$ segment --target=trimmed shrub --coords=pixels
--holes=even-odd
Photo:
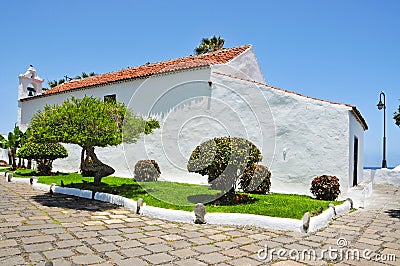
[[[337,199],[338,195],[341,193],[340,188],[339,179],[335,176],[324,175],[316,177],[312,180],[310,192],[318,199],[323,200],[333,200]]]
[[[16,156],[27,159],[32,159],[36,161],[38,165],[37,164],[38,175],[45,176],[51,175],[52,166],[53,160],[60,158],[64,158],[68,156],[68,152],[64,146],[58,143],[40,143],[28,142],[19,149]]]
[[[239,178],[239,183],[244,192],[248,192],[260,194],[265,194],[269,193],[271,184],[270,177],[271,179],[271,173],[267,167],[262,165],[254,165],[247,168],[243,174]]]
[[[161,173],[158,163],[154,160],[140,160],[136,163],[134,171],[134,177],[137,182],[148,182],[157,181]]]
[[[262,156],[258,148],[251,142],[243,138],[231,137],[219,137],[204,142],[195,148],[190,157],[187,166],[188,171],[198,173],[202,175],[208,175],[208,182],[213,189],[218,189],[224,192],[229,192],[233,195],[235,190],[237,178],[247,168],[262,160]]]

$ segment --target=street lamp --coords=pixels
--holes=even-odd
[[[378,104],[377,105],[378,109],[381,110],[383,109],[384,112],[383,117],[384,124],[383,127],[383,153],[382,168],[387,168],[386,155],[386,97],[384,92],[382,90],[380,94],[380,99]],[[382,100],[382,95],[383,97],[383,103]]]

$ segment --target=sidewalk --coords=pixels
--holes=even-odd
[[[55,266],[64,265],[204,265],[328,265],[400,265],[400,187],[379,185],[375,186],[373,195],[369,197],[365,208],[352,212],[333,221],[330,226],[318,232],[311,234],[265,230],[258,228],[242,228],[231,226],[199,225],[174,223],[143,217],[114,205],[61,195],[50,195],[39,191],[35,191],[26,185],[5,182],[3,177],[0,181],[0,261],[4,265],[44,265],[46,261],[52,261]],[[357,260],[348,256],[346,250],[363,252],[367,249],[372,251],[367,256],[379,261],[363,259]],[[305,259],[299,255],[304,250],[314,250],[319,258]],[[335,256],[321,251],[335,248],[339,250]],[[286,252],[281,256],[277,255],[280,249]],[[397,261],[382,261],[392,259],[395,254]],[[266,258],[260,261],[258,253]]]

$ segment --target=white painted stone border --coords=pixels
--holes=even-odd
[[[332,219],[336,218],[345,214],[351,209],[351,203],[348,199],[342,204],[334,207],[330,207],[325,211],[319,215],[314,217],[311,217],[310,222],[310,224],[307,232],[313,232],[317,231],[322,228],[326,227]]]
[[[302,220],[265,216],[252,214],[234,213],[207,213],[205,217],[207,224],[246,226],[254,226],[268,229],[301,232],[314,232],[327,226],[330,221],[349,212],[352,204],[349,198],[343,204],[332,207],[317,216],[310,218],[308,230],[304,230]],[[167,209],[145,205],[140,208],[140,215],[148,217],[177,222],[194,223],[195,216],[193,212],[178,210]],[[32,188],[36,190],[50,191],[51,188],[54,193],[63,194],[85,198],[92,199],[92,191],[88,190],[82,190],[74,188],[69,188],[52,185],[45,185],[34,182]],[[136,212],[137,208],[137,202],[131,199],[116,195],[99,192],[94,193],[94,200],[115,204]],[[27,179],[28,182],[16,181],[14,177],[12,182],[29,183],[29,179],[25,178],[18,179]]]

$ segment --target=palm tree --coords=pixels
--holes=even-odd
[[[55,87],[62,84],[63,82],[64,84],[67,80],[63,78],[63,79],[58,80],[48,81],[48,86],[51,88]],[[93,76],[94,76],[98,75],[93,72],[90,72],[89,74],[85,72],[82,72],[82,74],[75,77],[75,79],[81,79]],[[71,78],[67,77],[68,81],[72,79]]]
[[[197,55],[215,51],[220,50],[223,48],[224,42],[224,38],[223,40],[220,36],[216,37],[214,34],[212,37],[208,38],[203,38],[199,46],[195,48],[195,52]]]
[[[48,82],[49,87],[52,88],[57,86],[65,82],[65,79],[60,79],[59,81],[55,80],[51,81]]]
[[[78,75],[74,78],[77,79],[81,79],[93,76],[94,76],[98,75],[93,72],[90,72],[88,75],[86,72],[82,72],[82,74],[80,75]]]

